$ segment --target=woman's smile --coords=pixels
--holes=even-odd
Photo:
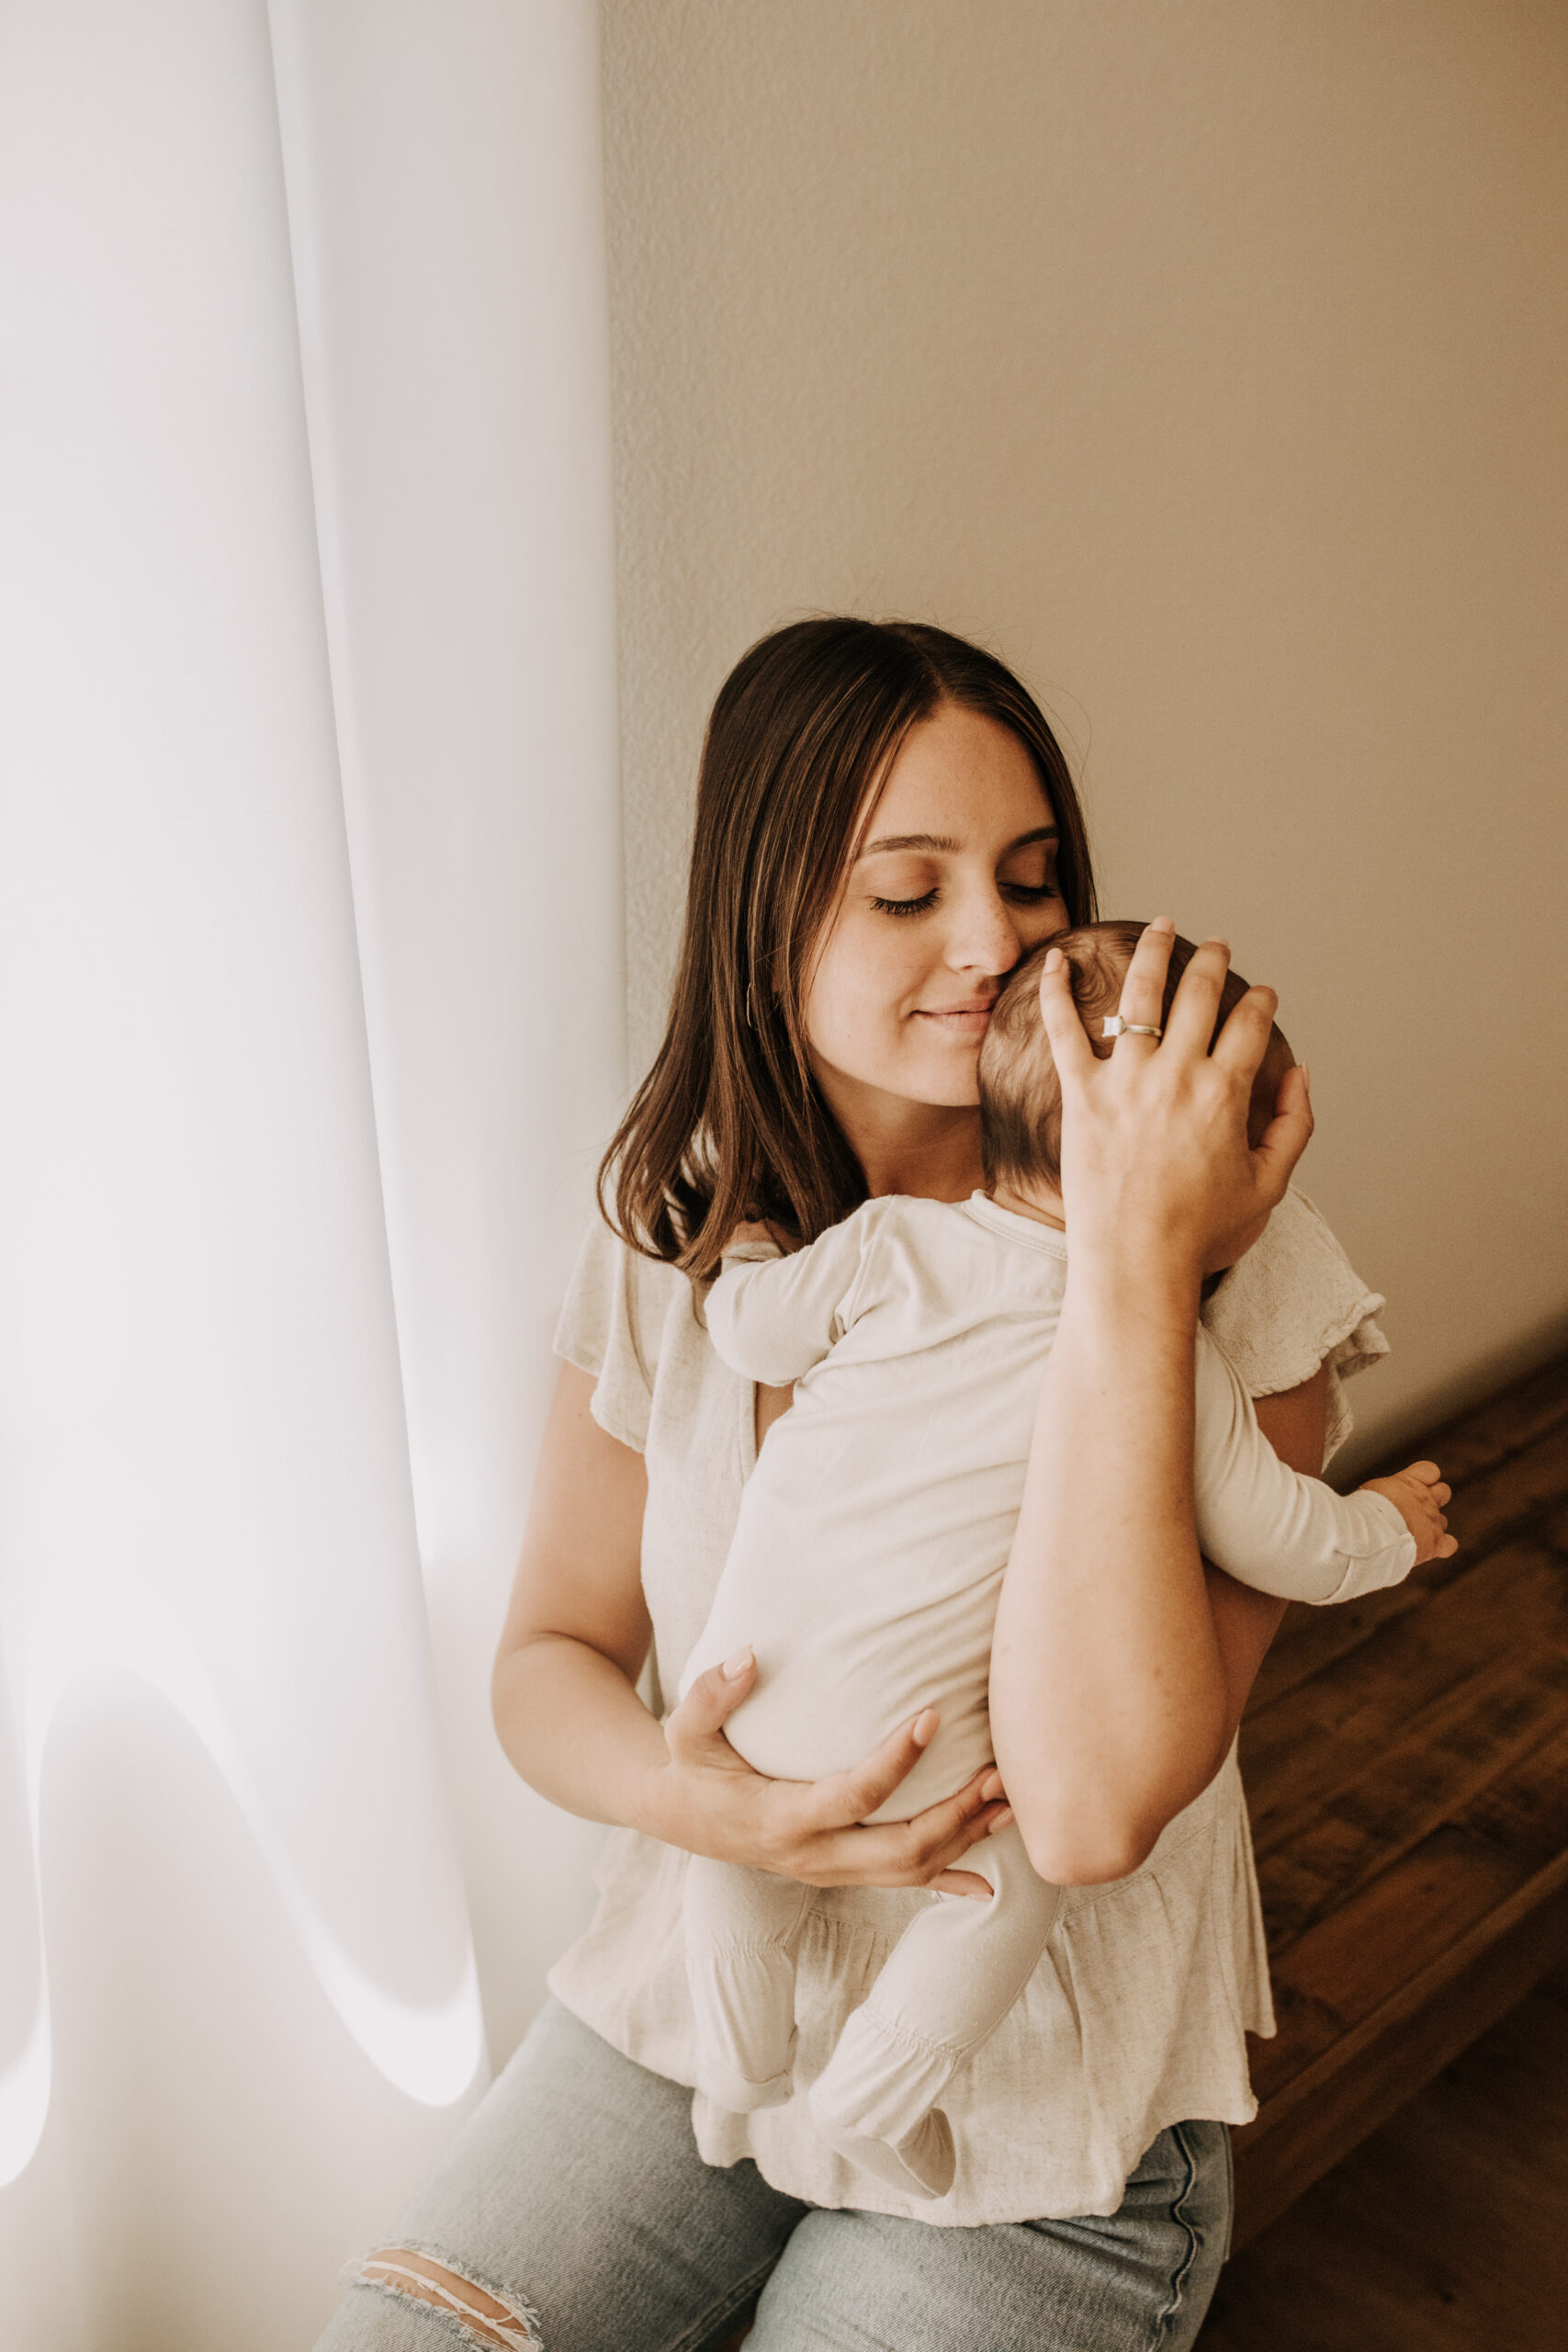
[[[943,1008],[917,1007],[915,1016],[930,1023],[935,1035],[948,1036],[959,1042],[977,1042],[984,1036],[996,998]]]

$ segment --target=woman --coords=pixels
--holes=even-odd
[[[746,1767],[721,1731],[756,1670],[745,1653],[703,1678],[662,1724],[635,1691],[653,1638],[659,1685],[674,1689],[725,1555],[746,1470],[790,1394],[745,1387],[707,1345],[701,1300],[733,1226],[761,1216],[786,1242],[812,1238],[871,1193],[963,1199],[981,1182],[974,1069],[989,1007],[1021,952],[1094,910],[1084,825],[1060,750],[1025,690],[992,658],[936,629],[841,619],[798,623],[753,647],[718,695],[703,755],[686,934],[667,1038],[607,1157],[615,1215],[587,1238],[557,1338],[563,1365],[495,1677],[499,1734],[524,1779],[566,1809],[609,1824],[595,1922],[550,1973],[551,1999],[396,2238],[362,2262],[321,2352],[463,2342],[579,2352],[694,2352],[721,2344],[762,2287],[749,2352],[876,2346],[907,2352],[1186,2346],[1199,2327],[1229,2234],[1228,2122],[1250,2116],[1243,2029],[1272,2030],[1234,1732],[1281,1606],[1203,1567],[1192,1515],[1192,1333],[1206,1262],[1269,1207],[1269,1230],[1202,1310],[1258,1396],[1259,1419],[1282,1457],[1314,1473],[1346,1428],[1337,1375],[1382,1351],[1370,1295],[1287,1176],[1311,1133],[1304,1071],[1292,1072],[1260,1152],[1247,1151],[1245,1109],[1275,1003],[1255,989],[1206,1054],[1227,956],[1214,942],[1196,956],[1157,1037],[1169,925],[1145,935],[1121,1007],[1140,1026],[1102,1063],[1090,1054],[1059,970],[1042,983],[1065,1093],[1063,1178],[1074,1256],[998,1622],[990,1695],[997,1770],[909,1822],[863,1826],[907,1774],[933,1726],[923,1713],[852,1770],[813,1784],[773,1781]],[[937,1893],[987,1899],[962,1859],[1011,1808],[1040,1872],[1073,1889],[1035,1978],[945,2099],[960,2150],[953,2190],[916,2211],[813,2139],[804,2098],[740,2117],[693,2098],[680,1912],[684,1858],[697,1852],[770,1869],[820,1889],[798,1963],[799,2069],[808,2081],[913,1910]]]

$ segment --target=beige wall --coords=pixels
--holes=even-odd
[[[1241,968],[1280,988],[1284,1025],[1314,1069],[1320,1128],[1302,1177],[1389,1306],[1394,1356],[1358,1393],[1364,1444],[1543,1351],[1568,1314],[1562,747],[1565,734],[1562,242],[1568,179],[1568,12],[1542,0],[606,0],[605,18],[633,1067],[657,1042],[678,913],[705,709],[733,659],[767,627],[810,609],[919,615],[984,638],[1020,667],[1056,718],[1083,781],[1111,912],[1173,911],[1188,932],[1226,931]]]

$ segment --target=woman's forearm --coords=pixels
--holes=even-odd
[[[1224,1759],[1234,1727],[1230,1690],[1197,1541],[1193,1508],[1193,1357],[1199,1270],[1178,1265],[1123,1267],[1075,1263],[1044,1377],[1022,1504],[998,1604],[989,1686],[994,1753],[1031,1858],[1042,1876],[1059,1883],[1096,1883],[1122,1875],[1143,1860],[1167,1822],[1206,1786]]]
[[[561,1809],[588,1819],[665,1835],[651,1815],[650,1798],[670,1758],[663,1732],[618,1665],[589,1644],[570,1635],[547,1632],[503,1655],[494,1670],[493,1715],[502,1747],[522,1779]]]
[[[1249,989],[1214,1035],[1228,951],[1213,941],[1195,952],[1167,1008],[1163,995],[1174,927],[1162,917],[1139,935],[1118,1006],[1127,1024],[1108,1059],[1098,1058],[1082,1026],[1062,956],[1046,955],[1039,999],[1063,1096],[1059,1191],[1072,1250],[1062,1318],[1046,1366],[1021,1513],[998,1603],[990,1685],[993,1750],[1032,1862],[1047,1880],[1102,1883],[1141,1864],[1166,1825],[1201,1792],[1224,1760],[1244,1696],[1247,1658],[1267,1629],[1214,1611],[1198,1547],[1193,1496],[1195,1327],[1203,1267],[1228,1264],[1263,1228],[1312,1130],[1304,1072],[1293,1070],[1280,1086],[1274,1116],[1254,1148],[1247,1122],[1276,1002],[1269,989]]]

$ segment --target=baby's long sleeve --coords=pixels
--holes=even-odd
[[[1198,1534],[1204,1555],[1240,1582],[1278,1596],[1317,1604],[1342,1601],[1403,1579],[1416,1561],[1416,1543],[1392,1500],[1366,1490],[1341,1497],[1320,1480],[1302,1476],[1283,1464],[1258,1426],[1251,1398],[1230,1361],[1200,1326],[1197,1359],[1196,1497]]]
[[[780,1387],[799,1379],[825,1356],[846,1327],[846,1306],[862,1272],[868,1232],[863,1214],[859,1211],[797,1252],[781,1257],[769,1242],[745,1242],[725,1254],[721,1273],[707,1295],[705,1312],[709,1337],[723,1362],[745,1378]]]

